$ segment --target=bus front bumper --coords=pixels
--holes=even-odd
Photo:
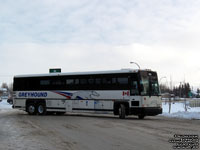
[[[129,114],[132,115],[142,115],[140,114],[147,116],[154,116],[160,114],[162,114],[162,108],[160,107],[143,107],[141,108],[131,107],[129,111]]]

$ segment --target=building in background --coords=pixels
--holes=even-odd
[[[0,95],[1,99],[0,97],[1,100],[6,99],[8,99],[8,94],[9,96],[8,91],[6,88],[0,88]]]

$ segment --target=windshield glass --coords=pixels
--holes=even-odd
[[[157,76],[156,72],[141,72],[140,88],[141,95],[146,96],[159,96],[160,94],[160,92],[158,82]]]

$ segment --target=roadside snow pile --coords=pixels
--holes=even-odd
[[[0,110],[5,109],[11,109],[12,108],[12,104],[11,106],[7,101],[8,100],[2,100],[0,103]]]
[[[178,113],[174,113],[170,114],[168,113],[164,113],[161,115],[168,117],[178,118],[191,119],[200,119],[200,112],[176,112]]]
[[[185,111],[185,106],[184,102],[171,103],[171,111],[169,114],[169,103],[164,103],[164,101],[162,105],[163,109],[163,113],[162,116],[171,117],[177,118],[192,119],[200,119],[200,107],[190,107],[186,104],[187,111]]]

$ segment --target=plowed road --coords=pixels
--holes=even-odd
[[[0,150],[72,150],[117,150],[115,149],[124,150],[163,150],[167,150],[172,149],[173,144],[168,142],[175,134],[200,135],[200,120],[188,120],[167,118],[159,116],[151,117],[147,117],[143,120],[140,120],[135,117],[130,117],[124,120],[121,120],[111,115],[98,115],[76,114],[67,114],[63,116],[29,116],[24,112],[17,110],[0,110]]]

